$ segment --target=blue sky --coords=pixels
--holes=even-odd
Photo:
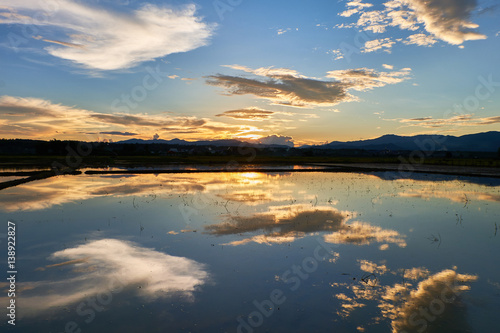
[[[500,129],[500,68],[498,64],[500,33],[498,1],[451,0],[323,1],[276,1],[220,0],[200,2],[111,0],[97,1],[51,0],[47,2],[4,0],[0,8],[0,138],[111,140],[159,137],[163,139],[181,138],[189,140],[225,138],[281,142],[318,143],[327,141],[367,139],[390,133],[405,135],[424,133],[459,135]]]

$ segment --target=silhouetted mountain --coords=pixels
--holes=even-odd
[[[191,141],[187,141],[179,139],[166,140],[160,139],[154,140],[128,139],[130,140],[119,141],[114,143],[123,144],[164,144],[175,145],[198,146],[207,146],[230,147],[237,147],[241,145],[257,147],[289,147],[285,145],[268,144],[248,143],[233,139],[217,140]]]
[[[500,132],[496,131],[490,132],[480,133],[460,136],[430,135],[400,136],[391,134],[385,135],[375,139],[345,142],[334,141],[327,144],[311,147],[322,149],[354,149],[377,150],[412,150],[435,151],[465,151],[496,152],[500,146]]]

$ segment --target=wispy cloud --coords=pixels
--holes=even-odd
[[[273,116],[278,114],[283,115],[290,116],[294,114],[287,112],[275,111],[271,111],[263,109],[256,107],[250,107],[246,108],[226,111],[220,114],[215,115],[218,117],[227,117],[235,119],[253,121],[260,121],[269,120],[273,118]]]
[[[326,77],[334,78],[345,85],[350,87],[350,89],[361,91],[369,90],[378,87],[382,87],[389,84],[396,84],[408,79],[411,72],[411,68],[404,68],[398,71],[386,72],[378,71],[367,68],[360,68],[356,69],[329,71]]]
[[[99,134],[117,135],[120,136],[134,136],[139,135],[136,133],[128,132],[110,131],[108,132],[100,132]]]
[[[225,66],[258,76],[251,78],[219,74],[207,76],[207,84],[226,88],[226,95],[243,95],[248,94],[268,100],[275,104],[297,107],[333,106],[343,102],[356,101],[357,97],[350,94],[349,90],[365,90],[390,84],[398,83],[408,78],[410,70],[406,69],[398,72],[378,72],[372,69],[363,68],[340,71],[331,71],[327,73],[327,78],[335,78],[339,81],[324,80],[316,78],[311,78],[300,74],[295,70],[284,68],[263,68],[253,69],[238,65]]]
[[[66,139],[84,139],[84,134],[97,131],[103,135],[138,136],[145,138],[150,138],[156,133],[172,138],[172,135],[181,136],[187,139],[198,139],[235,137],[251,133],[258,133],[263,130],[253,126],[243,125],[236,125],[213,121],[209,119],[189,116],[177,116],[138,114],[106,114],[53,103],[51,101],[35,98],[25,98],[9,96],[1,96],[0,101],[0,133],[5,137],[49,139],[56,137]]]
[[[347,10],[338,15],[348,17],[359,15],[355,23],[338,25],[337,28],[358,28],[378,34],[386,33],[388,28],[395,27],[405,31],[423,30],[427,33],[414,34],[403,40],[405,44],[412,44],[424,46],[430,46],[440,40],[453,45],[459,45],[468,40],[475,40],[486,39],[485,35],[476,31],[479,26],[471,21],[471,15],[477,6],[477,0],[450,1],[446,0],[389,0],[382,5],[386,8],[379,10],[372,10],[370,4],[364,4],[359,1],[353,1],[346,4]],[[369,51],[371,47],[365,46]]]
[[[66,35],[66,39],[43,37],[46,42],[55,43],[63,47],[56,47],[52,46],[44,48],[48,53],[56,57],[61,58],[94,70],[113,70],[130,68],[144,61],[148,61],[174,53],[185,52],[198,48],[207,44],[213,30],[214,26],[203,22],[201,18],[196,16],[196,7],[192,4],[175,9],[146,3],[130,13],[115,12],[103,7],[96,7],[72,0],[59,0],[57,10],[50,13],[49,20],[38,20],[38,15],[44,12],[44,3],[36,0],[5,0],[1,3],[6,7],[0,10],[0,24],[13,24],[28,25],[34,22],[47,28],[48,33],[55,36],[62,34]]]
[[[421,127],[428,128],[440,128],[450,126],[478,126],[491,125],[500,123],[500,116],[484,117],[476,118],[470,114],[455,116],[453,117],[440,119],[431,117],[424,117],[404,119],[394,119],[406,125],[411,126]]]
[[[53,261],[66,260],[58,264],[45,266],[42,271],[63,265],[72,266],[73,270],[64,278],[55,279],[51,274],[51,280],[31,281],[25,281],[19,284],[19,288],[24,288],[23,295],[25,302],[22,316],[28,317],[40,315],[49,310],[67,306],[77,303],[90,296],[110,292],[118,292],[126,288],[146,302],[180,293],[192,299],[194,290],[206,283],[208,276],[205,266],[188,258],[172,256],[158,251],[141,247],[133,243],[114,239],[101,239],[53,253],[49,258]],[[0,300],[5,301],[5,297]]]

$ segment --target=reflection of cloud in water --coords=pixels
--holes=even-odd
[[[262,190],[249,190],[245,191],[237,191],[225,194],[217,195],[225,200],[244,203],[247,205],[253,205],[262,203],[272,201],[273,199],[270,193]]]
[[[420,198],[424,200],[429,200],[435,198],[443,199],[447,199],[454,202],[462,203],[466,204],[469,200],[476,201],[487,201],[500,202],[500,195],[496,194],[468,191],[455,191],[452,189],[448,191],[439,190],[430,186],[429,188],[418,189],[397,193],[401,197],[416,198]]]
[[[261,191],[270,186],[266,175],[257,173],[252,178],[248,178],[245,174],[229,173],[227,174],[201,174],[185,175],[179,174],[143,175],[116,177],[111,178],[107,176],[60,176],[20,185],[0,192],[0,210],[9,212],[16,211],[30,211],[46,209],[56,205],[87,200],[97,197],[112,195],[116,197],[126,197],[137,196],[141,197],[180,194],[184,195],[189,194],[213,192],[227,189],[230,183],[237,195],[232,198],[243,203],[244,193],[238,189],[248,189],[250,185],[259,186]],[[231,200],[231,193],[227,193],[227,200]]]
[[[464,309],[459,302],[457,296],[461,293],[470,289],[465,283],[477,280],[477,276],[460,274],[453,270],[448,269],[433,275],[419,283],[416,289],[411,290],[405,285],[397,284],[392,287],[387,287],[379,305],[383,315],[392,320],[392,332],[420,332],[424,331],[428,328],[434,331],[438,332],[446,317],[446,326],[449,331],[469,331],[464,327],[460,327],[457,323],[463,323]],[[451,325],[458,325],[452,329]]]
[[[171,256],[164,253],[141,247],[129,242],[113,239],[102,239],[54,253],[49,258],[53,260],[75,260],[74,268],[70,277],[56,281],[43,281],[19,283],[30,289],[19,297],[19,303],[22,304],[23,315],[35,315],[42,311],[52,308],[66,306],[79,302],[88,297],[110,292],[117,288],[137,287],[131,289],[139,296],[148,300],[180,293],[190,297],[197,286],[203,285],[209,276],[203,265],[195,261],[182,257]]]
[[[258,235],[229,243],[229,245],[241,245],[249,242],[266,243],[279,243],[290,242],[309,234],[317,232],[334,231],[324,236],[325,242],[336,243],[344,243],[364,245],[374,242],[394,243],[402,247],[406,246],[403,236],[395,231],[385,229],[362,222],[345,223],[355,214],[347,211],[340,211],[334,208],[326,206],[311,207],[303,205],[294,205],[292,206],[278,206],[270,207],[268,212],[254,214],[250,216],[227,216],[227,221],[205,227],[208,232],[217,236],[257,232],[265,233],[265,235]]]
[[[442,332],[444,328],[451,332],[466,332],[468,328],[464,315],[465,307],[460,301],[460,294],[470,289],[467,283],[477,280],[477,276],[472,275],[458,274],[455,270],[447,269],[430,276],[429,269],[421,267],[394,271],[390,271],[385,265],[381,265],[365,260],[358,260],[362,271],[373,275],[364,275],[364,279],[358,279],[358,284],[338,283],[331,284],[336,288],[345,288],[353,293],[341,292],[336,293],[335,297],[341,301],[340,308],[336,314],[345,318],[358,308],[366,306],[368,301],[376,301],[383,317],[376,316],[370,321],[366,320],[367,325],[378,324],[384,318],[391,320],[392,332]],[[380,285],[381,276],[390,273],[400,276],[404,272],[403,283],[397,283],[391,286]],[[420,281],[414,288],[411,281]]]
[[[364,222],[354,222],[347,225],[343,225],[337,232],[324,236],[325,242],[339,244],[345,244],[368,245],[374,242],[381,243],[392,243],[397,245],[400,247],[406,247],[406,243],[401,234],[395,230],[385,229],[378,226],[374,226]]]
[[[106,181],[92,181],[88,179],[79,179],[76,183],[73,176],[60,176],[29,183],[10,188],[0,192],[0,210],[9,212],[22,210],[27,211],[43,210],[51,207],[55,205],[59,205],[70,202],[89,199],[94,196],[88,192],[88,189],[106,185]]]
[[[388,269],[387,269],[386,265],[378,265],[375,263],[371,262],[367,260],[357,260],[360,264],[360,269],[365,272],[370,273],[384,274],[386,273]]]

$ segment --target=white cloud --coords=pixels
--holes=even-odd
[[[94,70],[114,70],[128,68],[135,66],[142,62],[148,61],[174,53],[185,52],[206,45],[214,27],[201,21],[199,17],[195,16],[196,9],[194,5],[188,5],[179,9],[175,9],[149,4],[145,4],[141,7],[128,14],[113,11],[100,7],[95,7],[72,0],[58,0],[57,10],[50,12],[44,12],[44,2],[32,0],[4,0],[3,4],[9,8],[4,8],[0,16],[0,24],[15,24],[28,25],[34,22],[38,25],[50,28],[53,35],[65,34],[64,41],[59,38],[44,38],[47,42],[59,44],[63,47],[48,46],[44,49],[50,54]],[[38,21],[39,13],[46,14],[47,19]]]
[[[392,46],[397,42],[395,42],[390,38],[385,38],[381,39],[377,39],[369,41],[367,41],[361,51],[361,52],[366,53],[373,52],[382,49],[387,53],[391,53],[391,50]]]
[[[340,16],[349,17],[357,13],[363,9],[364,8],[368,8],[373,6],[372,4],[368,3],[364,3],[363,4],[361,0],[354,0],[349,2],[345,5],[350,8],[349,9],[341,13],[339,13]]]
[[[53,253],[50,257],[51,260],[67,260],[41,269],[42,271],[65,265],[74,267],[72,272],[57,280],[48,280],[29,282],[20,282],[18,287],[23,288],[23,316],[35,316],[54,308],[67,306],[78,302],[90,296],[117,293],[126,288],[146,301],[151,301],[161,297],[167,297],[173,293],[182,293],[190,297],[195,290],[206,282],[208,275],[203,265],[195,261],[182,257],[173,256],[157,251],[141,247],[133,243],[114,239],[101,239]]]
[[[416,34],[408,36],[406,40],[403,41],[404,44],[409,45],[413,44],[421,46],[431,46],[438,42],[437,41],[433,36],[420,33],[421,34]]]
[[[416,15],[419,22],[423,23],[426,30],[440,39],[450,44],[458,45],[468,40],[486,39],[486,36],[472,30],[480,26],[470,21],[471,12],[477,7],[477,0],[463,0],[459,1],[441,0],[400,0],[402,4],[408,6]]]
[[[357,68],[359,69],[339,70],[328,72],[327,78],[328,77],[334,78],[347,85],[352,89],[360,91],[370,90],[376,87],[382,87],[389,84],[396,84],[408,79],[411,69],[409,68],[405,68],[399,71],[385,72],[379,72],[372,69],[364,68]]]
[[[360,17],[357,22],[357,26],[362,28],[366,31],[371,31],[374,33],[381,33],[385,32],[390,23],[389,19],[384,11],[369,11],[361,13]]]
[[[470,114],[466,114],[440,119],[431,117],[427,117],[404,119],[395,119],[402,123],[406,124],[410,126],[415,126],[427,128],[438,128],[450,126],[461,126],[459,127],[468,126],[480,126],[498,124],[500,123],[500,116],[485,117],[479,118],[475,118]]]
[[[334,60],[339,60],[344,58],[343,52],[339,49],[334,50],[328,51],[334,56]]]
[[[292,147],[294,146],[293,138],[289,136],[273,135],[265,137],[264,137],[257,140],[257,142],[261,144],[272,145],[282,145]]]
[[[480,26],[469,20],[477,5],[477,0],[463,0],[459,1],[443,0],[391,0],[384,3],[385,10],[366,10],[370,7],[357,7],[347,4],[347,10],[340,15],[348,17],[359,13],[359,19],[353,24],[338,25],[337,27],[355,27],[375,33],[385,33],[389,27],[397,27],[402,30],[413,31],[420,29],[425,30],[429,35],[417,34],[414,38],[409,38],[405,44],[413,44],[427,46],[434,44],[436,38],[453,45],[459,45],[468,40],[475,40],[486,39],[485,35],[475,31]],[[422,35],[427,36],[424,40]]]

